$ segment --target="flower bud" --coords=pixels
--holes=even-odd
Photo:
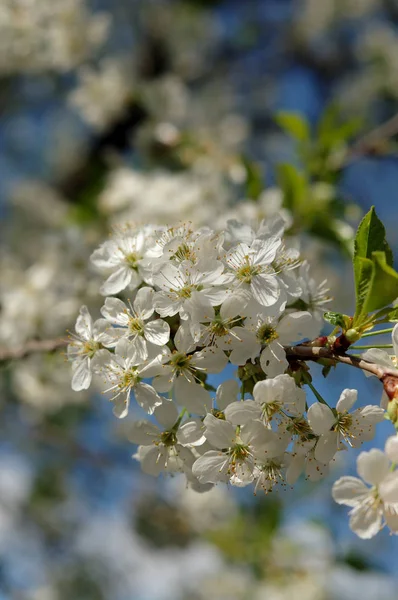
[[[345,334],[346,339],[350,342],[353,343],[357,341],[361,338],[361,334],[355,329],[351,328],[353,329],[348,329]]]
[[[387,410],[387,414],[390,420],[394,425],[397,424],[398,420],[398,399],[393,399],[388,403]]]

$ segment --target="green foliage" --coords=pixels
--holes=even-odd
[[[341,218],[344,214],[343,204],[338,201],[335,195],[335,190],[329,184],[319,183],[312,184],[308,178],[307,174],[292,164],[282,164],[277,167],[278,182],[283,192],[284,204],[291,212],[294,217],[294,224],[288,233],[295,234],[305,231],[318,238],[329,241],[351,255],[350,241],[341,234]]]
[[[338,146],[345,144],[356,135],[358,134],[363,126],[363,119],[360,117],[352,117],[351,119],[342,121],[340,107],[335,104],[330,104],[325,110],[319,121],[316,132],[316,136],[319,145],[323,150],[323,152],[332,150]]]
[[[297,144],[298,154],[305,170],[309,176],[321,181],[334,182],[345,158],[349,141],[363,128],[363,121],[361,117],[354,117],[348,120],[342,118],[341,110],[335,103],[326,108],[312,134],[309,122],[305,117],[296,112],[282,111],[276,114],[275,121]]]
[[[269,496],[248,506],[242,507],[236,518],[226,525],[211,531],[207,534],[208,539],[219,548],[227,559],[235,563],[249,566],[258,578],[263,578],[266,574],[272,554],[270,548],[273,538],[280,525],[282,517],[282,506],[278,500]]]
[[[376,251],[383,251],[386,255],[387,263],[392,267],[393,261],[393,257],[392,252],[386,240],[386,234],[384,225],[377,216],[374,206],[372,207],[362,220],[358,228],[354,244],[354,257],[358,256],[366,258],[372,258],[372,253]],[[354,263],[354,270],[355,268],[355,261]]]
[[[340,313],[334,312],[325,312],[324,315],[324,319],[334,326],[340,327],[344,330],[350,328],[352,319],[348,316]]]
[[[279,182],[284,194],[284,205],[295,215],[300,215],[303,211],[305,204],[307,198],[308,200],[308,183],[303,173],[302,173],[294,166],[290,164],[280,164],[277,169]]]
[[[308,122],[302,114],[294,112],[281,111],[276,114],[275,119],[278,125],[287,133],[292,137],[299,142],[308,142],[310,138],[310,127]]]
[[[246,170],[246,188],[245,190],[247,198],[253,200],[257,200],[262,192],[264,188],[264,183],[262,170],[260,166],[256,163],[242,156],[242,161],[244,166]]]
[[[392,303],[398,296],[398,274],[393,268],[393,255],[385,237],[385,230],[384,226],[377,216],[373,206],[359,225],[355,240],[353,263],[356,295],[356,308],[354,320],[354,325],[360,325],[369,320],[368,313],[385,309],[380,313],[374,316],[374,320],[384,318],[377,322],[384,322],[392,310],[383,308]]]
[[[388,317],[385,322],[392,322],[397,321],[398,323],[398,307],[394,307],[396,308],[391,309],[388,314],[387,317]]]

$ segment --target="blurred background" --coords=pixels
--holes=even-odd
[[[89,265],[89,256],[114,228],[126,222],[172,224],[181,220],[221,228],[229,217],[251,222],[283,210],[291,240],[311,262],[315,280],[327,279],[333,298],[330,309],[351,313],[354,306],[350,259],[354,229],[372,204],[386,225],[389,242],[398,251],[398,0],[1,0],[0,13],[0,600],[353,600],[396,600],[398,540],[384,532],[369,542],[360,541],[348,530],[347,510],[334,504],[330,495],[331,483],[343,473],[355,473],[355,452],[339,457],[329,478],[318,484],[306,483],[266,496],[220,486],[202,495],[185,488],[178,477],[152,480],[131,457],[136,448],[126,440],[126,425],[113,416],[111,406],[99,389],[76,393],[70,389],[70,369],[62,352],[31,354],[19,360],[1,360],[2,350],[20,352],[30,340],[66,337],[83,302],[97,319],[102,301],[98,291],[101,278]],[[333,404],[344,387],[359,388],[361,404],[378,403],[381,391],[378,383],[343,368],[325,380],[316,369],[314,383]],[[374,445],[382,447],[392,427],[381,424]]]

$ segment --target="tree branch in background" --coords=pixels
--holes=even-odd
[[[42,353],[53,352],[59,349],[64,348],[68,345],[69,341],[65,339],[57,338],[50,340],[33,340],[27,341],[24,345],[17,348],[8,349],[6,348],[0,348],[0,362],[12,360],[16,360],[24,358],[31,354],[40,352]]]
[[[385,148],[388,140],[398,134],[398,113],[363,136],[356,141],[349,149],[345,158],[343,166],[349,165],[352,161],[361,157],[362,156],[368,156],[377,155],[381,153],[385,154]]]

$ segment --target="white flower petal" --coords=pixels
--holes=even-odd
[[[389,472],[390,463],[388,458],[381,450],[373,448],[368,452],[361,452],[357,459],[357,469],[358,473],[363,480],[372,485],[378,485],[386,476]]]
[[[160,431],[156,425],[148,421],[144,420],[140,420],[138,421],[134,421],[131,425],[128,432],[128,440],[133,443],[143,445],[152,445],[154,440],[158,438],[160,434]]]
[[[318,481],[327,476],[329,472],[329,465],[322,463],[318,461],[310,454],[307,458],[305,466],[305,474],[307,479],[314,482]]]
[[[388,508],[384,508],[384,517],[387,525],[391,531],[392,533],[397,534],[398,532],[398,513],[396,512],[396,508],[392,509]]]
[[[314,318],[308,311],[298,311],[286,315],[282,318],[277,327],[277,332],[279,336],[279,340],[282,345],[288,345],[306,338],[313,338]],[[316,329],[318,329],[318,325],[316,325]]]
[[[358,391],[354,389],[344,389],[340,396],[340,397],[336,405],[336,409],[338,413],[348,412],[356,402],[358,394]]]
[[[396,463],[398,464],[398,435],[395,435],[390,437],[386,440],[385,447],[385,454],[387,455],[391,462]]]
[[[244,487],[251,484],[254,478],[253,471],[253,463],[246,460],[245,461],[241,461],[235,462],[233,471],[230,477],[230,483],[237,487]]]
[[[382,520],[382,514],[380,510],[375,510],[367,505],[360,505],[354,509],[351,515],[349,523],[350,528],[362,539],[369,539],[375,536],[380,531]]]
[[[236,436],[235,429],[230,422],[218,419],[209,413],[206,416],[204,420],[204,425],[206,426],[205,435],[210,444],[219,449],[228,448],[234,445]]]
[[[251,296],[248,290],[239,289],[229,294],[223,303],[220,310],[220,315],[223,320],[227,319],[231,319],[237,317],[238,315],[242,316],[245,314],[245,310],[250,300]]]
[[[216,402],[218,409],[223,411],[229,404],[235,401],[239,392],[240,387],[238,381],[233,379],[231,379],[224,382],[218,386],[216,393]]]
[[[133,271],[127,265],[119,267],[114,273],[112,273],[100,288],[100,293],[105,296],[116,294],[125,289],[131,283],[132,279],[132,275]]]
[[[86,356],[81,360],[75,361],[72,365],[73,375],[71,384],[72,390],[77,391],[88,389],[91,383],[92,376],[91,371],[90,358]]]
[[[144,472],[153,476],[157,477],[161,472],[165,470],[167,461],[168,455],[167,449],[160,445],[161,446],[154,446],[140,447],[139,458],[140,456],[141,467]]]
[[[333,485],[332,490],[332,496],[335,502],[339,504],[343,504],[350,507],[356,507],[360,501],[369,494],[369,488],[359,478],[350,476],[344,476],[336,481]]]
[[[332,459],[336,453],[338,448],[338,433],[334,431],[328,431],[325,435],[321,435],[315,447],[314,452],[315,459],[324,464],[328,464]]]
[[[155,274],[153,278],[154,282],[158,287],[167,292],[171,289],[177,290],[181,288],[181,279],[180,270],[174,265],[170,262],[166,262],[168,263],[163,264],[160,270]],[[156,295],[155,298],[156,301]]]
[[[224,352],[216,347],[207,347],[202,350],[194,354],[191,361],[192,366],[210,373],[218,373],[222,372],[228,363],[228,359]]]
[[[326,405],[319,402],[315,402],[308,410],[307,417],[311,427],[314,433],[318,435],[326,434],[331,428],[335,424],[336,419],[331,409]]]
[[[99,319],[94,322],[93,329],[93,339],[101,343],[105,346],[111,348],[115,346],[120,337],[122,330],[124,333],[124,330],[112,327],[108,321],[104,319]]]
[[[379,490],[380,496],[385,503],[391,505],[395,505],[398,510],[398,471],[394,471],[389,473],[381,482],[379,486]]]
[[[155,408],[154,414],[157,420],[162,426],[166,430],[171,429],[175,424],[178,418],[178,412],[177,408],[172,400],[164,398],[162,398],[162,403]]]
[[[76,333],[84,340],[88,340],[92,338],[93,322],[90,314],[86,306],[84,304],[80,309],[80,313],[78,317],[76,322],[75,329]]]
[[[254,264],[268,265],[275,259],[276,253],[281,244],[281,240],[277,238],[273,237],[269,237],[266,239],[255,239],[251,246],[252,250],[256,253],[254,261],[253,260]]]
[[[391,368],[395,368],[393,363],[390,355],[386,351],[381,349],[372,348],[362,353],[362,358],[367,361],[370,362]],[[373,376],[369,374],[365,371],[365,376]]]
[[[114,407],[113,410],[113,414],[120,419],[125,418],[128,413],[130,402],[130,390],[125,394],[123,393],[113,400]]]
[[[259,419],[261,416],[261,408],[256,402],[249,400],[241,401],[236,401],[228,405],[225,410],[225,415],[227,420],[235,427],[239,425],[245,425],[250,423],[255,419]]]
[[[129,321],[128,311],[127,307],[123,301],[117,298],[111,297],[106,298],[104,306],[101,309],[101,313],[106,320],[113,324],[116,324],[127,328]]]
[[[261,367],[266,374],[269,378],[273,378],[284,373],[288,367],[289,364],[286,358],[286,354],[283,348],[280,344],[276,343],[272,343],[265,348],[262,352],[260,356],[260,363]]]
[[[176,379],[174,389],[176,402],[181,406],[187,407],[188,411],[201,415],[210,410],[212,401],[209,393],[201,385],[194,382],[189,382],[185,377],[181,376]]]
[[[143,287],[139,289],[134,300],[133,306],[135,311],[139,317],[143,320],[149,319],[152,315],[154,311],[153,301],[155,293],[153,288],[147,287]]]
[[[287,469],[285,477],[286,481],[289,485],[294,485],[304,470],[305,464],[306,459],[304,454],[296,454],[292,459]]]
[[[229,459],[222,452],[214,451],[209,451],[196,460],[192,468],[193,475],[202,483],[216,483],[220,481],[226,482],[228,479],[227,474],[229,466]]]
[[[183,302],[174,295],[167,292],[160,291],[155,294],[154,303],[154,307],[157,313],[162,317],[173,316],[178,313],[182,306]]]
[[[173,385],[173,379],[171,369],[164,375],[157,376],[153,379],[152,384],[156,391],[160,393],[164,393],[168,392],[172,389]]]
[[[244,365],[248,359],[254,360],[258,355],[261,349],[261,345],[257,339],[254,331],[251,331],[243,327],[235,327],[231,329],[232,340],[231,345],[226,349],[231,349],[232,351],[229,358],[231,364],[238,365]]]
[[[153,414],[156,407],[162,404],[163,400],[157,393],[153,387],[143,382],[138,382],[134,388],[135,399],[140,406],[149,414]]]
[[[123,253],[119,251],[117,247],[117,243],[113,240],[109,240],[103,244],[90,255],[90,260],[97,268],[102,269],[109,269],[118,265],[123,259]]]
[[[92,376],[91,374],[90,361],[87,355],[83,360],[78,360],[72,364],[72,368],[73,372],[72,381],[72,390],[75,392],[79,392],[82,390],[87,390],[90,386]]]
[[[250,287],[254,297],[260,304],[267,307],[274,305],[278,301],[280,294],[280,287],[275,276],[262,274],[253,277]]]
[[[147,343],[146,343],[145,339],[138,335],[137,335],[131,340],[131,344],[135,350],[134,359],[134,363],[137,365],[144,363],[148,357]]]
[[[177,438],[179,443],[184,446],[186,445],[191,446],[199,446],[205,444],[206,438],[204,435],[204,431],[205,427],[200,419],[192,419],[179,427],[177,434]]]
[[[147,341],[159,346],[162,346],[168,343],[170,336],[170,328],[169,324],[165,321],[161,319],[156,319],[156,320],[146,323],[144,330],[144,334]]]

